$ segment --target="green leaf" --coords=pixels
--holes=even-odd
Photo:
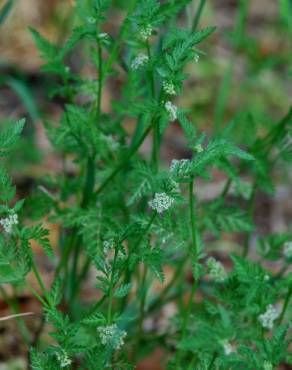
[[[114,293],[114,297],[118,298],[122,298],[129,294],[130,291],[132,287],[132,284],[130,283],[126,284],[125,284],[116,289]]]
[[[56,47],[49,41],[42,36],[41,36],[39,32],[32,28],[28,28],[32,34],[38,49],[39,49],[42,58],[46,61],[47,61],[51,62],[55,60],[57,55],[58,55],[58,51]]]
[[[0,12],[0,26],[3,23],[9,14],[11,10],[14,3],[14,0],[9,0],[1,7]]]
[[[201,42],[216,30],[216,27],[212,26],[213,27],[207,27],[199,31],[195,32],[194,36],[193,37],[193,45],[198,44]]]
[[[24,127],[25,121],[25,119],[22,119],[18,121],[13,125],[7,129],[1,132],[0,133],[0,157],[5,157],[11,149],[16,142],[20,135]]]

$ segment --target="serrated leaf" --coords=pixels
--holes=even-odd
[[[125,284],[116,289],[114,293],[114,297],[118,298],[122,298],[129,294],[130,291],[132,287],[132,284],[130,283],[126,284]]]

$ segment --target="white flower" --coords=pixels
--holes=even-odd
[[[195,149],[197,153],[200,153],[204,151],[204,150],[201,144],[199,144],[195,146]]]
[[[149,206],[154,210],[155,210],[160,214],[170,208],[174,201],[174,199],[170,197],[165,193],[156,193],[154,199],[148,202]]]
[[[13,226],[18,224],[18,216],[17,214],[13,214],[11,215],[10,215],[6,218],[0,220],[0,223],[4,229],[6,233],[10,234],[12,232]]]
[[[115,324],[110,324],[112,325],[102,326],[97,328],[101,342],[104,345],[110,345],[114,348],[116,349],[120,349],[124,344],[124,338],[126,337],[127,333],[123,330],[119,329],[117,325]]]
[[[114,246],[114,240],[112,239],[108,239],[110,240],[105,240],[103,243],[103,251],[106,256],[109,252]]]
[[[206,264],[207,264],[209,271],[209,275],[217,282],[224,282],[225,279],[226,281],[227,275],[223,266],[220,262],[216,260],[213,257],[209,257],[207,260]]]
[[[179,160],[173,159],[170,166],[170,172],[173,172],[171,173],[177,172],[178,174],[182,174],[186,172],[189,166],[190,162],[190,160],[188,159],[183,159]]]
[[[148,63],[149,58],[148,57],[146,54],[141,53],[132,61],[131,65],[131,69],[136,70]]]
[[[141,27],[140,31],[139,29],[138,38],[142,41],[147,41],[150,36],[151,36],[153,31],[153,26],[152,28],[151,24],[147,24],[146,26]]]
[[[270,304],[270,305],[267,306],[265,313],[259,315],[258,319],[263,327],[268,329],[272,329],[274,324],[274,321],[279,317],[280,313],[274,306]]]
[[[168,114],[170,120],[173,121],[177,119],[177,108],[171,101],[167,101],[165,104],[165,108]]]
[[[292,241],[288,241],[290,242],[286,242],[284,245],[284,250],[283,252],[286,258],[291,258],[292,256]]]
[[[265,370],[273,370],[273,366],[271,362],[267,361],[264,361],[263,368]]]
[[[232,345],[227,340],[223,340],[222,343],[223,348],[225,355],[229,355],[233,352],[235,351]]]
[[[59,362],[61,368],[64,368],[70,365],[72,362],[68,355],[66,351],[62,349],[61,351],[56,353],[56,357],[58,362]]]
[[[163,87],[164,92],[169,95],[176,95],[176,93],[174,85],[171,81],[163,81],[162,85]]]
[[[91,17],[87,17],[86,19],[89,24],[93,24],[96,23],[96,19],[95,18],[90,16]]]
[[[195,62],[198,63],[200,58],[199,54],[195,54],[194,59]]]
[[[100,33],[98,36],[99,39],[103,39],[109,37],[107,33]]]

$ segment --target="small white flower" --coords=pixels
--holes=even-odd
[[[95,18],[90,16],[91,17],[87,17],[86,19],[89,24],[93,24],[96,23],[96,19]]]
[[[286,258],[291,258],[292,256],[292,241],[287,241],[289,242],[285,242],[284,247],[284,248],[283,252]]]
[[[225,355],[229,355],[233,352],[235,351],[232,345],[227,340],[223,340],[222,343],[223,348]]]
[[[279,317],[280,313],[274,306],[270,304],[270,305],[267,306],[265,313],[259,315],[258,319],[263,327],[268,329],[272,329],[274,324],[274,321]]]
[[[109,37],[107,33],[100,33],[98,36],[99,39],[103,39]]]
[[[140,31],[139,29],[138,38],[142,41],[147,41],[152,34],[153,30],[153,26],[152,28],[151,24],[147,24],[146,26],[141,27]]]
[[[169,95],[176,95],[176,93],[174,85],[171,81],[163,81],[162,85],[163,87],[164,92]]]
[[[97,328],[101,342],[104,345],[110,345],[114,348],[116,349],[120,349],[124,344],[124,338],[126,337],[127,333],[123,330],[119,329],[117,325],[115,324],[110,324],[112,325],[102,326]]]
[[[165,108],[168,114],[169,118],[171,121],[175,121],[177,118],[177,108],[171,101],[167,101],[165,104]]]
[[[197,153],[200,153],[204,151],[204,150],[201,144],[199,144],[195,146],[195,149]]]
[[[221,263],[212,257],[209,257],[206,263],[209,270],[209,275],[217,282],[223,282],[226,280],[227,276],[227,275],[223,266]]]
[[[266,281],[266,282],[270,280],[270,276],[269,275],[265,275],[264,277],[264,281]]]
[[[183,159],[179,160],[173,159],[170,166],[170,172],[173,172],[171,173],[177,172],[178,174],[182,174],[186,172],[189,166],[190,162],[190,160],[188,159]]]
[[[170,208],[174,201],[174,199],[170,197],[165,193],[156,193],[154,199],[148,202],[149,206],[154,210],[155,210],[160,214]]]
[[[132,61],[131,65],[131,69],[136,70],[143,66],[147,64],[149,59],[147,55],[142,53],[141,53]]]
[[[0,220],[0,223],[4,229],[6,233],[10,234],[12,232],[13,226],[18,224],[18,215],[16,214],[12,214],[5,218]]]
[[[265,370],[273,370],[273,366],[271,362],[267,361],[264,361],[263,368]]]
[[[200,58],[199,54],[195,54],[194,59],[195,62],[198,63]]]
[[[105,240],[103,243],[103,251],[106,256],[112,248],[113,250],[114,244],[114,240],[112,239],[108,239],[110,240]]]
[[[56,353],[56,357],[58,362],[59,362],[61,368],[64,368],[70,365],[72,362],[68,355],[66,351],[62,349],[61,351]]]

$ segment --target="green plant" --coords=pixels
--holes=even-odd
[[[69,368],[92,369],[131,369],[145,356],[159,346],[163,349],[165,365],[170,369],[272,369],[283,362],[292,363],[288,348],[291,338],[286,320],[292,289],[292,277],[284,269],[276,275],[264,267],[264,260],[284,260],[284,267],[291,262],[291,233],[257,237],[260,263],[249,258],[250,240],[255,228],[253,217],[256,195],[259,190],[273,192],[273,183],[270,174],[279,161],[291,162],[291,111],[263,135],[252,120],[247,123],[250,134],[243,143],[244,150],[234,143],[236,121],[217,131],[214,138],[198,131],[188,117],[188,112],[174,105],[174,98],[183,93],[183,83],[188,77],[184,68],[190,63],[196,63],[202,52],[197,46],[215,31],[215,26],[196,31],[205,1],[201,1],[191,29],[176,26],[175,21],[188,2],[145,0],[133,1],[116,38],[102,31],[111,3],[107,0],[79,0],[75,6],[81,21],[60,50],[35,30],[31,30],[45,63],[42,70],[58,76],[58,85],[51,95],[61,95],[66,102],[60,123],[45,123],[47,135],[57,155],[63,160],[62,173],[44,179],[38,189],[25,203],[21,200],[15,201],[15,190],[4,168],[0,172],[1,225],[0,244],[0,283],[22,288],[25,283],[42,305],[52,340],[47,342],[41,339],[41,327],[37,338],[31,338],[22,320],[20,326],[25,340],[30,346],[30,367],[35,370]],[[165,131],[175,121],[179,123],[191,155],[188,159],[173,160],[169,169],[161,167],[160,150]],[[211,237],[222,240],[222,233],[236,233],[242,235],[236,250],[229,257],[233,267],[229,272],[212,255],[208,243]],[[211,179],[215,167],[227,175],[226,186],[221,194],[209,201],[198,201],[197,189],[203,181]],[[52,286],[45,284],[31,247],[31,241],[36,241],[42,246],[55,269]],[[88,78],[66,65],[69,55],[78,58],[77,45],[84,53],[89,46],[92,76]],[[25,123],[21,120],[0,134],[0,156],[6,156],[20,135]],[[101,109],[108,79],[122,76],[123,85],[108,114]],[[81,292],[92,269],[96,276],[96,295],[86,305],[81,298]],[[50,244],[48,231],[42,225],[44,218],[61,226],[57,252]],[[177,311],[166,324],[149,325],[170,302],[176,302]],[[152,146],[150,157],[139,155],[139,149],[148,137]],[[25,277],[31,270],[40,286],[37,291]],[[128,119],[136,122],[133,136],[127,133],[124,125]],[[152,287],[155,280],[165,284],[163,291],[155,292]],[[164,283],[166,267],[172,270],[172,278]],[[74,162],[74,176],[70,176],[67,166]],[[248,183],[243,180],[243,175],[253,180]],[[234,196],[232,201],[226,196],[232,192]],[[8,301],[4,284],[2,292]]]

